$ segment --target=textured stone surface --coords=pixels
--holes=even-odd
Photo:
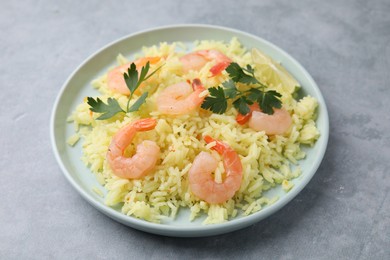
[[[390,112],[390,4],[389,0],[375,1],[264,1],[250,0],[241,2],[208,0],[196,1],[0,1],[0,85],[2,92],[0,96],[0,145],[2,150],[0,165],[2,199],[0,201],[0,258],[5,259],[74,259],[145,258],[149,259],[208,258],[285,259],[390,259],[390,253]],[[125,35],[153,27],[178,23],[205,23],[230,27],[246,31],[264,38],[283,48],[303,64],[316,80],[327,102],[330,115],[330,137],[328,150],[321,166],[307,188],[282,210],[265,220],[247,229],[220,236],[193,239],[171,238],[152,235],[128,228],[99,213],[80,197],[65,179],[52,154],[49,136],[49,119],[53,103],[65,79],[84,59],[107,43]]]

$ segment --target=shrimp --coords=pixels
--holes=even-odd
[[[157,109],[161,112],[165,114],[175,115],[179,115],[188,113],[196,109],[203,101],[205,97],[199,97],[200,93],[206,90],[199,79],[194,79],[192,83],[192,89],[188,82],[181,82],[170,86],[163,90],[160,94],[157,99]]]
[[[284,109],[274,109],[274,113],[271,115],[262,112],[257,103],[250,106],[251,111],[246,115],[238,114],[236,120],[240,125],[244,124],[248,121],[248,126],[257,131],[264,131],[268,135],[280,135],[286,133],[289,129],[292,123],[292,119],[288,111]]]
[[[154,129],[157,123],[155,119],[149,118],[138,120],[127,125],[118,131],[113,138],[109,146],[106,158],[107,158],[110,167],[115,175],[122,178],[133,179],[141,178],[146,175],[152,170],[153,170],[159,158],[160,153],[160,149],[155,142],[149,140],[145,140],[137,146],[135,155],[131,157],[125,157],[124,152],[128,145],[130,144],[137,132],[144,131],[148,131]]]
[[[211,136],[205,136],[204,140],[208,143],[216,141],[216,145],[212,148],[222,155],[224,167],[226,174],[225,180],[221,183],[216,183],[211,173],[217,168],[218,162],[210,153],[204,152],[199,153],[195,159],[189,171],[189,183],[191,191],[198,197],[207,202],[213,204],[222,203],[232,198],[241,185],[242,179],[242,170],[243,172],[241,161],[237,153],[228,145],[218,140],[214,140]]]
[[[206,64],[211,61],[215,61],[216,63],[210,70],[213,77],[219,74],[228,67],[232,60],[220,52],[216,50],[201,50],[199,51],[193,52],[185,55],[180,58],[180,60],[182,63],[184,72],[186,73],[191,70],[199,71]]]
[[[107,78],[107,82],[108,88],[115,92],[120,93],[125,95],[129,95],[130,93],[129,89],[128,88],[124,79],[124,73],[127,73],[129,67],[130,67],[131,63],[126,63],[126,64],[119,66],[115,68],[109,72]],[[146,65],[147,62],[150,62],[150,64],[154,64],[158,62],[162,58],[158,57],[144,57],[134,61],[135,64],[138,71],[141,67],[142,67]]]

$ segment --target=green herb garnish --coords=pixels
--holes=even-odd
[[[87,102],[90,106],[90,111],[99,113],[103,113],[96,119],[101,120],[103,120],[108,119],[120,112],[125,112],[120,106],[117,100],[113,98],[108,98],[107,100],[107,104],[105,104],[102,100],[98,98],[95,101],[95,99],[91,97],[87,97]]]
[[[213,112],[219,114],[225,113],[228,106],[228,100],[232,99],[233,106],[238,110],[240,114],[245,115],[250,112],[249,104],[257,103],[263,112],[267,114],[273,114],[273,108],[281,108],[282,103],[280,99],[281,94],[274,90],[266,91],[267,86],[262,83],[255,77],[253,68],[249,65],[244,68],[240,67],[238,64],[233,62],[226,69],[231,79],[222,83],[223,89],[221,86],[209,88],[208,90],[210,95],[205,98],[201,106],[202,108]],[[249,90],[243,91],[238,90],[237,83],[240,83],[253,86]]]
[[[138,111],[141,105],[144,104],[148,95],[148,92],[143,93],[133,104],[134,105],[130,106],[130,102],[132,98],[134,93],[142,83],[148,79],[156,73],[161,67],[161,66],[155,70],[147,76],[150,68],[149,62],[147,62],[145,66],[142,67],[139,76],[135,63],[132,63],[128,69],[127,73],[124,73],[124,78],[126,85],[130,91],[130,95],[127,103],[126,110],[123,110],[116,99],[112,98],[107,98],[107,104],[97,97],[95,101],[95,99],[91,97],[87,97],[87,102],[90,106],[90,110],[93,112],[102,113],[96,120],[103,120],[108,119],[114,116],[118,113],[122,112],[127,113]]]

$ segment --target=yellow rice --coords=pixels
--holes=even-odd
[[[149,91],[149,96],[140,111],[126,114],[119,114],[108,120],[94,120],[100,115],[95,112],[92,116],[85,99],[67,120],[74,123],[76,134],[69,138],[68,143],[73,146],[81,137],[83,154],[81,159],[91,170],[99,182],[108,191],[104,201],[108,206],[120,205],[124,214],[153,222],[160,222],[167,217],[175,218],[180,208],[190,208],[190,220],[206,214],[205,224],[220,223],[235,217],[240,214],[248,215],[261,210],[263,206],[274,203],[278,198],[264,198],[263,192],[280,184],[286,192],[294,188],[291,180],[300,175],[299,160],[305,157],[305,153],[300,149],[300,144],[313,145],[319,135],[315,122],[317,102],[313,97],[307,96],[298,101],[294,99],[292,93],[284,93],[282,86],[270,86],[282,94],[283,106],[292,114],[293,124],[290,131],[283,136],[267,137],[264,132],[258,132],[236,123],[235,119],[237,112],[231,105],[223,115],[214,114],[201,109],[190,114],[179,116],[169,116],[160,114],[156,109],[156,98],[163,89],[178,82],[199,78],[207,88],[219,85],[229,77],[225,72],[215,77],[209,77],[209,70],[214,63],[210,62],[199,71],[192,71],[183,76],[179,57],[189,50],[182,49],[183,43],[160,43],[159,45],[143,48],[141,53],[134,58],[145,56],[166,56],[165,60],[151,66],[151,71],[164,63],[163,67],[147,82],[142,92]],[[207,144],[198,136],[209,135],[227,143],[239,153],[243,167],[243,177],[241,187],[234,197],[223,204],[211,205],[201,200],[191,193],[188,182],[188,172],[195,157],[202,151],[216,152],[209,150],[214,144]],[[106,160],[106,153],[112,137],[121,127],[137,119],[149,117],[157,118],[158,124],[154,130],[137,134],[134,141],[135,145],[145,139],[155,141],[161,149],[161,157],[155,171],[143,178],[131,180],[119,178],[113,174]],[[229,42],[204,41],[196,42],[194,50],[207,49],[217,49],[242,66],[252,63],[250,53],[234,38]],[[107,73],[96,78],[91,84],[100,92],[99,98],[106,101],[108,97],[115,97],[124,108],[129,97],[109,91],[106,81]],[[221,183],[224,170],[221,162],[215,174],[216,181]],[[116,60],[120,66],[129,60],[120,54]],[[129,156],[134,152],[134,145],[126,149]],[[101,195],[101,191],[94,187],[94,191]],[[139,97],[134,96],[132,103]],[[296,165],[292,171],[292,164]]]

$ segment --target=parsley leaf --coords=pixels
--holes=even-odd
[[[134,103],[131,107],[129,107],[133,94],[142,83],[143,82],[155,74],[162,66],[159,67],[147,76],[150,68],[150,63],[148,62],[141,69],[140,75],[138,72],[135,63],[131,63],[131,64],[126,73],[123,74],[126,85],[130,91],[130,95],[127,103],[126,110],[123,110],[120,106],[117,100],[113,98],[108,98],[107,104],[98,98],[96,100],[91,97],[87,97],[87,102],[90,106],[91,111],[99,113],[104,113],[95,119],[102,120],[108,119],[120,112],[128,113],[138,111],[140,107],[145,101],[148,95],[148,92],[143,93]]]
[[[252,102],[245,97],[246,96],[241,96],[241,97],[237,99],[233,102],[233,106],[238,110],[240,114],[245,115],[249,113],[250,112],[250,108],[249,108],[248,104],[253,104],[253,102]]]
[[[141,72],[139,76],[137,84],[137,89],[139,86],[146,78],[145,78],[150,68],[150,64],[148,61],[144,67],[142,67]]]
[[[281,94],[275,91],[276,90],[263,91],[256,89],[251,88],[249,96],[247,97],[252,101],[253,101],[257,102],[264,113],[272,115],[274,111],[273,108],[281,108],[282,103],[280,99],[281,95]]]
[[[282,104],[281,99],[280,101],[281,94],[274,90],[264,91],[268,87],[257,80],[254,74],[255,73],[254,69],[249,64],[243,68],[236,63],[232,62],[226,69],[230,77],[229,80],[222,83],[223,88],[219,86],[217,87],[209,88],[210,95],[206,97],[201,106],[204,109],[210,110],[215,113],[222,114],[227,110],[227,99],[233,99],[233,106],[237,109],[240,114],[245,115],[249,113],[250,109],[249,105],[251,105],[255,102],[259,104],[259,106],[263,112],[270,115],[274,113],[273,108],[281,108]],[[255,86],[246,91],[240,91],[237,87],[236,83],[241,83]]]
[[[138,88],[141,84],[143,82],[155,74],[162,66],[159,67],[147,76],[148,73],[150,68],[150,62],[148,61],[145,66],[141,67],[141,72],[138,78],[138,72],[134,63],[132,63],[128,70],[128,71],[127,75],[125,72],[124,77],[126,84],[130,91],[130,96],[127,105],[127,112],[130,112],[137,111],[140,106],[145,102],[146,96],[142,95],[131,108],[129,107],[130,103],[130,99],[131,100],[134,93]],[[140,102],[143,101],[142,103],[138,104],[137,102]],[[136,107],[133,106],[137,103]]]
[[[231,80],[227,81],[222,83],[222,84],[224,88],[224,93],[227,98],[235,98],[239,92],[236,87],[235,83]]]
[[[144,92],[146,93],[143,93],[133,105],[129,108],[127,112],[131,112],[138,111],[140,106],[145,102],[147,95],[148,97],[148,92]]]
[[[255,88],[251,88],[249,91],[248,99],[254,102],[256,102],[261,95],[262,95],[263,91],[260,90]]]
[[[249,73],[253,76],[254,76],[254,68],[253,68],[248,64],[246,68],[243,68],[243,70]]]
[[[273,107],[276,108],[280,108],[282,107],[282,103],[280,99],[281,95],[281,94],[273,90],[271,90],[263,93],[263,95],[256,101],[258,102],[260,107],[263,111],[265,113],[269,114],[273,114]]]
[[[233,62],[226,68],[226,70],[233,81],[238,83],[238,82],[246,84],[256,84],[260,82],[255,78],[253,74],[254,72],[253,68],[249,65],[248,64],[246,69],[241,68],[237,63]],[[251,74],[253,75],[248,75],[247,73]]]
[[[214,113],[221,114],[225,112],[227,108],[227,99],[225,95],[224,89],[219,86],[217,88],[213,87],[208,89],[210,95],[205,98],[201,106],[204,109],[213,111]]]
[[[90,105],[90,109],[92,112],[103,113],[96,119],[101,120],[102,120],[110,118],[120,112],[125,112],[120,106],[116,99],[110,98],[107,99],[107,104],[104,103],[101,99],[97,98],[96,101],[93,97],[88,97],[86,102]]]
[[[139,85],[138,82],[138,71],[137,71],[135,63],[132,63],[128,69],[127,73],[124,73],[124,79],[128,88],[129,89],[131,94],[137,89]],[[142,71],[144,70],[144,67],[143,66]],[[147,74],[147,71],[146,72]],[[142,76],[142,73],[141,74]]]

